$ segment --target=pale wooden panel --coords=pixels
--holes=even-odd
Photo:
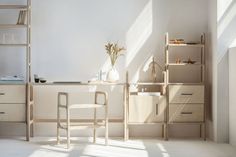
[[[25,103],[25,87],[26,89],[25,85],[0,85],[0,103]]]
[[[130,95],[129,106],[129,122],[132,123],[142,123],[155,122],[159,122],[164,121],[164,114],[165,102],[164,104],[162,98],[160,102],[159,97],[155,96],[144,96],[132,95],[131,97]]]
[[[8,121],[21,122],[25,121],[25,104],[0,104],[0,121]]]
[[[204,86],[202,85],[170,85],[169,88],[169,103],[204,103]]]
[[[204,120],[204,104],[198,105],[200,104],[171,104],[169,107],[169,122],[203,122]]]

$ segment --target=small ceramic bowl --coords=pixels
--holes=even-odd
[[[46,79],[42,78],[40,78],[40,83],[46,83]]]

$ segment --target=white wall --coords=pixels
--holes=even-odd
[[[235,115],[236,107],[236,101],[235,96],[236,82],[235,84],[236,77],[235,66],[236,52],[236,48],[234,47],[235,48],[230,48],[229,53],[229,141],[232,145],[236,146],[236,133],[235,135],[236,129],[236,122],[235,124],[236,118],[236,113]]]
[[[151,56],[156,56],[159,63],[164,66],[164,34],[168,31],[172,38],[184,38],[191,41],[198,40],[201,33],[208,31],[208,2],[204,0],[109,0],[101,0],[97,1],[91,0],[33,0],[32,5],[32,44],[33,74],[37,74],[49,80],[77,80],[86,81],[94,77],[100,69],[105,70],[109,68],[109,59],[107,62],[107,56],[104,49],[104,44],[108,41],[119,41],[120,45],[124,45],[127,49],[125,57],[120,57],[116,65],[123,81],[125,72],[129,70],[131,81],[139,80],[140,81],[146,81],[151,80],[149,76],[149,71],[145,73],[143,70],[145,63]],[[185,128],[177,128],[181,136],[188,135]],[[137,132],[135,128],[132,128],[134,134],[142,134],[146,126]],[[113,109],[122,112],[121,105]],[[190,132],[189,134],[198,136],[199,132]],[[176,130],[170,129],[171,133],[174,134]],[[158,133],[159,128],[153,127]],[[191,79],[195,79],[193,74]],[[118,130],[122,130],[120,125]]]
[[[217,86],[218,90],[217,91],[217,118],[218,116],[217,123],[217,129],[218,141],[224,142],[228,142],[229,140],[229,105],[229,69],[228,52],[229,48],[233,45],[236,39],[235,26],[236,28],[236,0],[218,0],[217,3],[217,59],[217,77],[218,81]]]
[[[210,127],[213,134],[211,135],[215,141],[220,142],[229,142],[229,82],[229,69],[228,50],[230,47],[235,46],[236,36],[235,30],[236,24],[236,0],[210,0],[209,3],[209,51],[212,56],[212,112],[212,122],[210,122]]]

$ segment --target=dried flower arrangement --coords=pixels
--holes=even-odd
[[[108,55],[109,55],[111,62],[112,66],[114,66],[116,61],[119,56],[123,55],[123,53],[120,53],[126,49],[123,47],[119,47],[117,43],[110,43],[110,42],[106,44],[105,47],[106,50]]]

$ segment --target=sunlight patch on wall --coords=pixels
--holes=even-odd
[[[139,81],[140,69],[139,67],[137,70],[130,81],[130,82],[135,83],[137,83]]]
[[[229,7],[233,0],[218,0],[217,4],[218,2],[217,9],[217,15],[218,15],[217,19],[218,23],[223,16]]]
[[[227,11],[227,14],[223,17],[218,24],[218,31],[217,29],[218,35],[217,34],[219,40],[220,36],[221,37],[225,30],[229,25],[230,23],[236,15],[236,4],[234,3],[231,9]]]
[[[153,17],[152,0],[150,0],[135,21],[128,31],[126,35],[127,54],[125,64],[126,69],[133,60],[144,44],[151,34],[152,33],[153,21]]]
[[[231,42],[230,48],[235,47],[236,47],[236,37],[232,43]]]

